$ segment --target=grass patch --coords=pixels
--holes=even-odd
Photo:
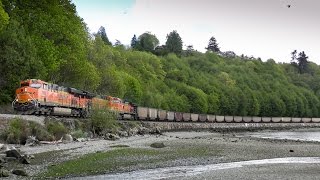
[[[48,167],[48,171],[38,176],[40,178],[52,178],[72,176],[79,176],[99,174],[110,172],[120,169],[122,167],[135,166],[140,163],[144,163],[150,159],[142,157],[149,156],[155,156],[160,154],[160,152],[152,150],[146,149],[141,149],[125,148],[123,149],[118,149],[110,151],[90,154],[80,157],[80,158],[64,162],[58,165]]]
[[[75,176],[86,176],[91,175],[104,174],[112,172],[118,172],[129,171],[137,169],[153,168],[160,167],[164,167],[167,162],[173,161],[181,159],[218,156],[220,154],[220,150],[215,149],[215,147],[201,146],[196,146],[196,147],[188,145],[179,144],[172,147],[168,146],[168,148],[156,149],[132,148],[121,148],[124,147],[128,147],[125,145],[116,145],[110,147],[120,148],[109,151],[89,154],[76,159],[64,162],[55,166],[49,166],[48,171],[43,173],[38,176],[40,178],[57,178]]]
[[[121,145],[113,145],[109,147],[114,148],[120,148],[131,147],[127,145],[123,145],[119,144]]]

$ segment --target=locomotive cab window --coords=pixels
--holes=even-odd
[[[29,82],[22,82],[20,87],[22,87],[29,86]]]
[[[39,89],[41,86],[41,84],[33,83],[32,84],[31,82],[30,87]]]
[[[43,84],[43,89],[47,90],[48,89],[48,85],[47,84]]]

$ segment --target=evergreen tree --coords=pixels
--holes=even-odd
[[[105,28],[102,26],[101,26],[98,31],[97,36],[98,34],[101,38],[105,43],[105,44],[109,45],[113,45],[112,44],[109,40],[107,36]]]
[[[308,66],[309,62],[308,59],[308,55],[307,57],[304,51],[303,51],[298,54],[298,58],[297,55],[297,50],[295,50],[290,54],[292,55],[291,60],[291,64],[297,68],[298,68],[300,74],[308,72]]]
[[[136,49],[138,44],[138,41],[136,36],[135,33],[131,41],[131,47],[132,49]]]
[[[208,46],[205,48],[209,51],[216,52],[220,52],[220,47],[219,49],[218,44],[215,38],[213,37],[211,37],[209,41]]]
[[[181,55],[182,51],[182,40],[180,36],[175,29],[174,31],[170,32],[167,36],[166,47],[169,53],[174,53],[178,55]]]
[[[308,55],[307,57],[304,51],[302,51],[301,53],[300,51],[298,58],[297,57],[299,71],[300,73],[304,73],[307,72],[307,67],[309,62],[308,59]]]
[[[191,56],[195,50],[194,51],[193,45],[188,45],[187,48],[186,52],[186,56]]]

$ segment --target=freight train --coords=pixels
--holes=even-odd
[[[299,123],[320,122],[320,118],[285,117],[259,117],[225,116],[177,112],[145,107],[139,107],[132,103],[124,101],[118,97],[96,95],[91,93],[73,88],[65,87],[35,79],[30,79],[21,81],[20,86],[16,91],[16,97],[12,104],[13,109],[22,114],[51,115],[81,117],[88,117],[93,108],[96,107],[100,109],[109,109],[115,112],[117,112],[119,119],[128,120],[157,121],[188,122],[203,122],[220,123],[224,122],[229,123],[279,123]]]

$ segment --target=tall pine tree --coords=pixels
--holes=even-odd
[[[131,48],[133,49],[137,49],[138,41],[136,35],[134,34],[133,38],[131,40]]]
[[[211,37],[209,41],[208,46],[205,48],[209,51],[216,52],[220,52],[220,47],[219,49],[218,44],[215,38],[213,37]]]
[[[112,45],[112,44],[109,40],[107,36],[105,28],[102,26],[101,26],[98,31],[97,34],[98,35],[100,36],[103,41],[104,41],[106,45]]]

